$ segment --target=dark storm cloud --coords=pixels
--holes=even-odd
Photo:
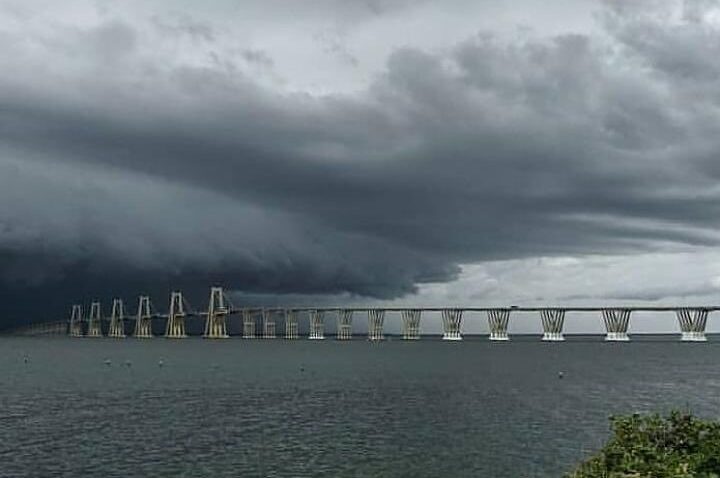
[[[48,313],[57,314],[77,297],[132,295],[147,289],[158,295],[183,286],[196,298],[212,282],[254,293],[356,294],[386,298],[414,292],[417,283],[453,280],[461,263],[542,255],[650,250],[667,243],[716,245],[718,218],[718,68],[707,60],[720,46],[720,31],[696,9],[676,21],[614,6],[605,13],[606,37],[580,34],[506,42],[486,33],[470,38],[443,54],[401,48],[388,59],[386,69],[363,94],[314,96],[276,91],[259,85],[241,66],[208,47],[215,61],[201,66],[181,58],[157,59],[142,27],[112,20],[89,29],[60,33],[63,41],[52,41],[51,33],[31,45],[10,36],[0,82],[0,295],[8,321],[45,308],[30,297],[47,297]],[[156,31],[213,43],[217,35],[210,27],[185,17],[173,20],[153,19]],[[244,60],[272,67],[272,60],[260,50],[245,49]]]

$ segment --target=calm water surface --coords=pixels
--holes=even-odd
[[[146,340],[79,339],[59,338],[0,338],[0,477],[197,477],[356,477],[379,476],[434,477],[557,477],[600,446],[608,434],[608,414],[683,408],[707,417],[720,418],[720,340],[698,345],[678,343],[676,337],[647,338],[624,344],[607,344],[599,337],[573,338],[562,344],[546,344],[531,336],[499,344],[478,338],[452,344],[430,339],[410,344],[397,340],[376,344],[357,339],[350,343],[270,340]]]

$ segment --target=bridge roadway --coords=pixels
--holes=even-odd
[[[341,311],[364,312],[379,310],[390,312],[400,312],[408,310],[417,310],[423,312],[441,312],[447,310],[457,310],[465,312],[487,312],[497,310],[508,310],[514,312],[540,312],[544,310],[562,310],[566,312],[601,312],[605,310],[627,310],[631,312],[673,312],[681,309],[704,310],[711,312],[720,310],[720,306],[710,306],[696,305],[686,306],[681,306],[559,306],[537,307],[508,306],[488,307],[467,306],[453,307],[415,307],[411,306],[399,307],[395,306],[389,307],[378,307],[356,306],[345,307],[337,306],[310,307],[306,306],[298,307],[257,307],[227,308],[227,314],[232,315],[240,314],[246,311],[258,313],[265,311],[279,313],[287,311],[304,312],[318,311],[327,312],[337,312]],[[183,315],[193,317],[204,317],[208,316],[208,311],[186,311]],[[152,313],[149,317],[155,319],[167,319],[169,314]],[[126,316],[125,318],[134,319],[134,316]],[[111,320],[108,316],[103,320]]]
[[[720,308],[715,306],[674,307],[670,306],[639,306],[610,308],[594,307],[509,307],[505,308],[471,307],[450,308],[438,307],[420,307],[412,309],[401,307],[331,307],[217,308],[213,311],[185,311],[173,315],[153,313],[140,318],[127,316],[84,318],[77,320],[35,324],[14,331],[20,335],[56,335],[69,333],[73,336],[103,336],[103,328],[108,329],[107,336],[125,337],[126,323],[135,323],[135,331],[129,335],[141,338],[152,338],[152,326],[148,324],[144,332],[139,333],[139,322],[163,321],[177,324],[176,328],[167,327],[164,335],[168,338],[185,338],[185,320],[193,318],[203,320],[206,325],[204,338],[228,338],[226,319],[230,316],[241,316],[244,338],[276,338],[275,319],[281,314],[285,322],[285,338],[298,338],[298,312],[305,312],[309,318],[309,338],[318,339],[325,338],[324,321],[326,314],[337,315],[336,339],[342,340],[352,338],[352,315],[357,312],[368,312],[368,339],[380,341],[383,337],[383,325],[386,312],[401,312],[403,338],[420,339],[420,319],[423,312],[441,312],[445,340],[461,340],[461,321],[465,312],[486,312],[491,340],[509,340],[508,325],[511,312],[540,313],[543,331],[543,341],[562,341],[565,312],[601,312],[607,332],[606,339],[612,341],[627,341],[630,315],[634,312],[675,312],[679,322],[683,341],[701,342],[706,340],[705,331],[708,314]],[[111,327],[102,327],[109,322]]]
[[[122,299],[113,299],[111,317],[102,316],[100,301],[91,302],[88,316],[83,316],[83,305],[74,305],[66,328],[71,336],[84,336],[99,337],[104,335],[102,324],[109,321],[107,336],[126,337],[125,321],[135,321],[135,326],[132,335],[139,338],[152,338],[152,321],[165,320],[165,338],[186,338],[185,320],[191,318],[203,318],[205,325],[203,336],[209,338],[228,338],[228,316],[241,316],[243,337],[252,338],[259,336],[273,339],[276,335],[276,319],[279,314],[284,318],[285,338],[299,338],[298,314],[307,315],[310,339],[323,339],[326,314],[334,315],[337,320],[337,338],[341,341],[352,336],[352,318],[355,313],[366,312],[368,324],[368,340],[382,340],[386,313],[401,313],[403,339],[419,339],[421,316],[428,313],[440,313],[444,340],[460,340],[463,315],[469,313],[486,313],[491,340],[509,340],[508,327],[510,316],[520,313],[539,313],[543,331],[543,341],[562,341],[566,313],[600,313],[610,341],[627,341],[630,318],[636,312],[672,312],[676,314],[683,341],[704,341],[708,314],[720,309],[720,305],[699,305],[571,306],[507,306],[503,307],[473,306],[422,306],[418,307],[396,306],[375,307],[364,305],[340,306],[310,306],[236,307],[226,295],[222,287],[211,287],[207,310],[197,310],[184,299],[182,292],[171,291],[168,313],[160,313],[152,308],[149,296],[140,296],[135,317],[125,313]],[[41,326],[32,330],[49,330]]]

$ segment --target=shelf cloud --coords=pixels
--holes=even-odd
[[[469,24],[462,8],[499,16],[490,2],[367,2],[362,8],[342,2],[321,2],[294,16],[247,2],[249,17],[271,18],[271,32],[233,30],[233,11],[196,9],[179,12],[170,3],[157,5],[74,2],[63,16],[13,0],[0,3],[0,321],[0,326],[63,317],[75,301],[150,293],[164,302],[170,288],[183,288],[199,307],[211,283],[282,302],[282,296],[353,297],[359,300],[398,300],[426,290],[423,284],[454,283],[466,266],[547,257],[588,257],[681,252],[702,254],[718,246],[720,217],[720,65],[720,5],[713,2],[612,2],[584,5],[589,13],[560,33],[544,24],[518,26],[510,14],[501,29]],[[397,18],[412,17],[417,25],[457,21],[462,38],[401,38]],[[638,299],[663,299],[652,283],[631,289]],[[371,46],[386,37],[392,48],[381,55]],[[705,291],[712,278],[697,283]]]

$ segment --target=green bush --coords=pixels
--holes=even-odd
[[[720,423],[700,420],[692,415],[675,411],[665,418],[657,414],[645,416],[637,414],[629,416],[611,417],[612,436],[600,452],[581,465],[578,469],[568,475],[569,478],[720,478]]]

